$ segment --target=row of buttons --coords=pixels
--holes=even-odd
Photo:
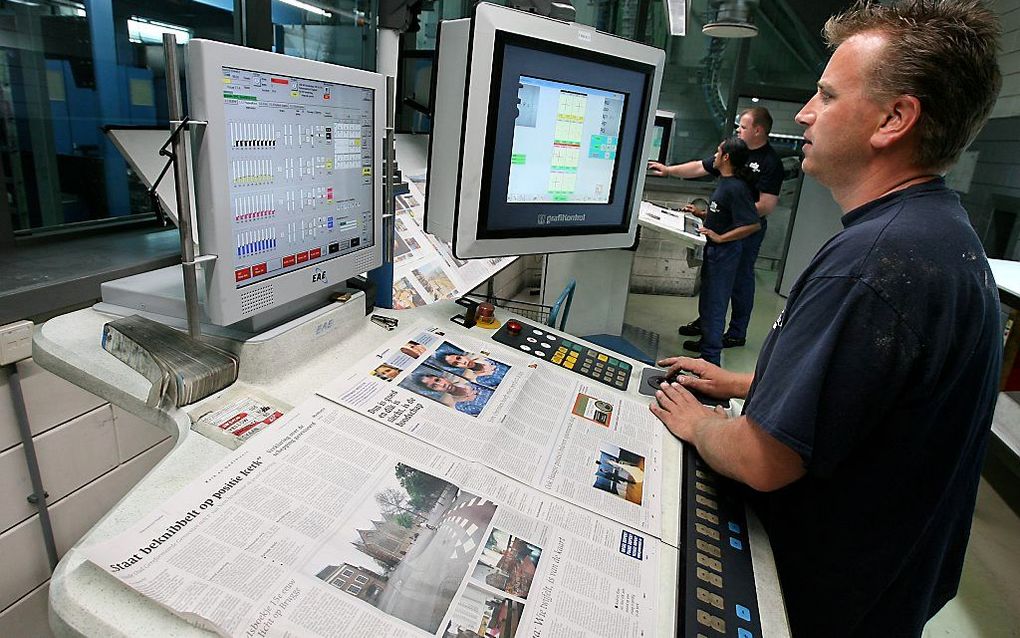
[[[495,340],[548,361],[571,371],[618,389],[625,390],[628,384],[631,368],[630,364],[565,338],[561,338],[537,328],[516,320],[512,320],[493,336]]]
[[[695,533],[705,538],[695,538],[697,568],[695,576],[707,586],[697,586],[695,594],[698,601],[718,610],[715,614],[711,610],[697,609],[696,618],[699,624],[723,635],[727,633],[726,620],[717,614],[726,610],[723,594],[723,556],[722,547],[716,543],[721,542],[723,534],[719,530],[720,523],[718,493],[712,483],[713,477],[706,470],[696,469],[695,517],[700,520],[694,522]],[[736,536],[742,534],[742,527],[734,521],[727,521],[726,526],[728,544],[736,550],[743,551],[744,542]],[[734,604],[734,613],[739,620],[750,623],[752,618],[750,609],[746,605]],[[737,638],[754,638],[754,634],[746,627],[737,627]],[[717,589],[719,593],[708,590],[708,586]],[[699,459],[698,466],[704,467]]]

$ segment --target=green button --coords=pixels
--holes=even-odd
[[[609,363],[614,366],[619,364],[621,362],[616,359],[611,357],[609,359]]]
[[[631,366],[628,363],[624,362],[619,362],[619,367],[624,370],[629,370]]]

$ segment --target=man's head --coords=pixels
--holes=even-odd
[[[797,116],[797,122],[807,127],[804,169],[831,188],[851,179],[881,156],[899,165],[930,173],[945,172],[955,161],[987,119],[1002,83],[996,58],[999,27],[995,15],[978,0],[907,0],[886,6],[864,2],[826,22],[825,35],[834,53],[818,84],[818,91]]]
[[[754,150],[766,144],[773,125],[773,120],[768,110],[763,107],[752,107],[742,112],[738,121],[737,135],[747,144],[749,149]]]

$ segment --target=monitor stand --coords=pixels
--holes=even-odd
[[[126,277],[101,284],[101,302],[94,307],[98,311],[119,316],[138,314],[173,327],[187,330],[187,326],[182,269],[180,264]],[[228,326],[213,325],[205,311],[205,288],[201,284],[204,280],[200,273],[198,288],[202,334],[241,341],[263,338],[274,329],[295,320],[328,308],[334,295],[349,290],[345,284],[339,284],[285,305]]]

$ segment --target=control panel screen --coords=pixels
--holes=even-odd
[[[651,142],[647,159],[651,161],[659,161],[663,141],[664,127],[654,124],[653,129]]]
[[[236,250],[234,258],[235,283],[238,288],[373,246],[373,126],[374,92],[370,89],[222,66],[230,206]]]
[[[519,80],[517,115],[514,126],[509,178],[506,202],[608,203],[612,190],[620,132],[626,96],[620,93],[521,75]]]
[[[636,175],[644,170],[644,143],[653,66],[516,34],[497,32],[490,88],[486,136],[481,151],[483,166],[475,238],[490,239],[612,234],[628,231],[635,197]]]

